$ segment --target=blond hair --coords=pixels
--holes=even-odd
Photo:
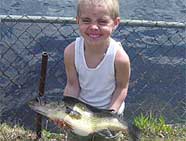
[[[82,5],[87,5],[85,4],[89,5],[94,6],[99,4],[104,5],[107,7],[109,12],[112,19],[117,19],[115,18],[119,17],[119,0],[78,0],[77,11],[77,16],[80,16],[80,10]]]

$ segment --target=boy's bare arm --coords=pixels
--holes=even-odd
[[[75,98],[79,97],[79,93],[80,89],[79,84],[77,73],[75,66],[75,44],[74,42],[72,43],[68,46],[65,48],[64,55],[64,60],[66,72],[67,77],[67,81],[66,86],[64,92],[64,96],[68,96],[75,97]]]
[[[125,99],[127,95],[128,91],[128,88],[130,76],[130,61],[128,56],[124,50],[119,50],[116,55],[115,64],[116,81],[116,88],[113,94],[111,104],[110,109],[115,110],[117,113],[121,105]]]

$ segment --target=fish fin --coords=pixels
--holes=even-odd
[[[134,141],[140,141],[141,135],[141,131],[138,127],[133,124],[131,124],[128,126],[128,130],[130,138]]]
[[[46,98],[42,96],[37,96],[35,100],[41,105],[46,104]]]

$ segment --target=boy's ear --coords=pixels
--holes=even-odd
[[[115,30],[118,26],[120,22],[120,17],[117,17],[114,21],[114,28]]]

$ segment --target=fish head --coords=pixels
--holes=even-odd
[[[63,101],[59,103],[53,102],[48,103],[45,101],[39,100],[38,99],[34,100],[29,101],[29,103],[28,104],[31,109],[40,114],[47,117],[52,120],[57,120],[55,119],[61,120],[65,119],[63,118],[69,113],[64,112],[69,110],[66,110],[66,106],[64,102]]]

